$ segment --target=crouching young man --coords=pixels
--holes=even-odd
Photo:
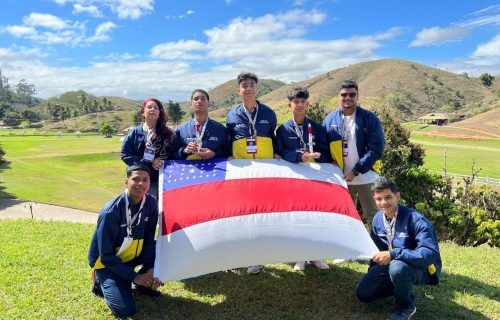
[[[158,209],[156,199],[147,193],[150,187],[150,173],[149,168],[141,164],[127,167],[127,177],[125,181],[126,191],[109,202],[104,206],[99,215],[96,229],[92,238],[88,255],[89,264],[93,269],[93,284],[92,291],[95,295],[104,297],[107,305],[115,315],[122,318],[132,316],[136,311],[136,306],[132,292],[132,283],[140,291],[151,296],[159,296],[160,292],[155,290],[162,284],[153,275],[153,269],[155,257],[155,243],[154,239],[158,217]],[[142,264],[141,268],[137,273],[134,268]]]
[[[391,320],[400,319],[409,319],[416,311],[412,290],[414,285],[437,284],[442,266],[438,243],[433,226],[425,217],[415,210],[399,204],[400,194],[397,186],[391,179],[381,178],[373,185],[373,196],[376,204],[380,211],[376,213],[372,223],[371,237],[380,251],[373,256],[367,273],[358,285],[356,292],[357,297],[361,302],[368,303],[378,299],[393,296],[396,306],[393,312],[387,318]]]

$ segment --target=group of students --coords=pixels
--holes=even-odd
[[[321,124],[306,117],[309,94],[306,88],[298,87],[288,92],[288,105],[294,116],[277,128],[277,117],[272,109],[256,100],[258,79],[255,74],[246,72],[237,77],[237,91],[242,101],[228,113],[225,126],[209,117],[210,98],[208,93],[201,89],[194,90],[191,96],[192,119],[178,127],[175,131],[167,127],[165,111],[161,102],[155,99],[147,99],[140,109],[145,122],[131,130],[123,141],[121,158],[128,166],[125,192],[105,205],[101,211],[89,251],[89,263],[93,270],[93,293],[105,297],[106,302],[116,316],[129,316],[135,312],[135,304],[132,295],[131,285],[150,295],[160,295],[156,288],[162,284],[153,277],[154,247],[154,231],[158,217],[158,209],[154,197],[158,197],[158,174],[165,159],[198,160],[226,157],[230,159],[283,159],[294,163],[305,162],[334,163],[342,169],[352,198],[355,203],[359,200],[365,220],[369,223],[379,208],[384,212],[389,208],[393,216],[381,213],[373,220],[372,237],[382,252],[390,252],[389,256],[374,256],[370,270],[375,271],[374,266],[385,266],[387,278],[389,274],[389,262],[400,256],[409,259],[409,266],[416,260],[421,265],[434,265],[433,280],[438,276],[441,266],[437,242],[431,224],[413,209],[407,216],[417,215],[404,225],[396,224],[395,214],[402,211],[397,202],[390,205],[386,196],[377,203],[372,188],[379,177],[378,172],[384,147],[384,137],[380,122],[375,114],[358,106],[358,85],[353,81],[344,81],[340,87],[339,98],[340,108],[329,114]],[[391,251],[398,240],[396,236],[417,225],[430,228],[431,233],[425,234],[425,245],[431,244],[431,253],[426,257]],[[376,283],[381,271],[377,269],[378,273],[364,279],[358,288],[358,298],[365,302],[388,295],[395,285],[391,278],[384,283],[383,292],[378,291]],[[403,319],[405,314],[414,313],[413,299],[406,291],[414,284],[423,283],[431,278],[420,276],[421,282],[405,279],[405,288],[407,297],[398,304],[392,319]],[[392,181],[386,182],[382,191],[389,188],[393,197],[399,199],[399,193]],[[400,246],[415,250],[419,245],[419,239],[402,242]],[[330,268],[324,261],[318,260],[310,263],[318,268],[326,269]],[[262,265],[247,268],[249,274],[258,274],[262,269]],[[306,261],[298,261],[293,270],[305,270]],[[389,229],[385,228],[386,220],[391,218]],[[134,271],[136,265],[143,266],[138,272]]]

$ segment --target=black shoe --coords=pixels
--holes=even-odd
[[[93,269],[92,273],[92,277],[91,280],[92,284],[91,289],[92,294],[98,297],[104,297],[101,286],[100,285],[96,280],[95,277],[95,272]]]
[[[135,286],[134,290],[144,295],[146,295],[152,297],[158,297],[162,296],[162,293],[160,291],[156,290],[146,287],[139,285],[135,285]]]
[[[394,311],[389,314],[388,319],[389,320],[407,320],[411,318],[415,313],[416,311],[416,307],[412,305],[406,308],[398,308],[394,309]]]

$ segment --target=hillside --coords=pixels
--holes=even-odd
[[[497,104],[497,107],[494,109],[480,114],[465,120],[458,122],[452,124],[451,127],[455,127],[464,129],[475,130],[475,131],[488,133],[490,137],[491,136],[498,138],[500,138],[500,104]]]
[[[311,92],[311,102],[321,102],[336,96],[341,82],[346,79],[351,79],[357,81],[360,89],[360,104],[370,105],[375,99],[381,99],[396,106],[401,112],[404,118],[413,119],[424,114],[435,111],[468,113],[488,106],[494,101],[499,99],[492,89],[485,88],[477,78],[471,78],[408,61],[392,59],[379,60],[361,63],[338,69],[322,74],[316,77],[293,84],[304,86]],[[287,85],[279,88],[262,97],[262,101],[272,106],[280,114],[286,111],[286,92],[293,85]]]

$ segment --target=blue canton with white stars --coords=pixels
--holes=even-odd
[[[209,159],[211,160],[199,161],[194,161],[172,160],[165,161],[165,164],[163,170],[163,191],[167,191],[183,187],[200,184],[211,182],[221,181],[225,179],[227,168],[226,170],[227,163],[226,159]]]

